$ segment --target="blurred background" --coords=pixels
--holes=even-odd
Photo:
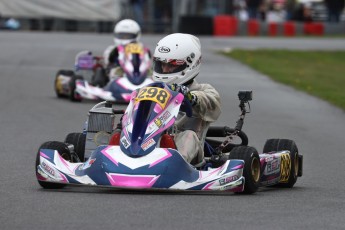
[[[289,35],[297,35],[305,32],[305,23],[318,23],[319,31],[315,34],[345,34],[345,21],[344,0],[182,0],[91,0],[62,0],[58,1],[48,0],[0,0],[0,28],[8,30],[23,30],[84,32],[111,33],[116,22],[124,18],[132,18],[140,24],[144,33],[158,33],[187,32],[202,35],[273,35],[286,34],[279,31],[279,26],[293,26],[293,31]]]

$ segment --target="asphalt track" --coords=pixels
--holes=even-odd
[[[111,35],[50,33],[0,32],[0,37],[0,215],[0,229],[7,229],[219,229],[344,229],[345,223],[345,176],[344,167],[345,163],[344,150],[345,113],[323,101],[274,82],[267,77],[237,62],[215,54],[214,50],[225,48],[267,48],[345,50],[345,39],[299,38],[290,39],[236,38],[223,38],[201,37],[203,49],[203,67],[198,81],[212,83],[221,93],[223,105],[223,112],[216,124],[234,126],[239,113],[237,94],[238,90],[249,89],[253,90],[253,100],[251,104],[251,113],[247,115],[244,128],[250,139],[249,144],[261,151],[267,138],[287,138],[295,140],[300,151],[304,156],[304,174],[292,189],[261,188],[256,194],[244,196],[231,194],[221,195],[208,194],[158,193],[114,191],[107,189],[72,187],[60,190],[45,190],[40,188],[35,177],[34,164],[37,149],[41,143],[50,140],[63,140],[67,133],[81,131],[87,112],[94,104],[88,102],[76,103],[56,98],[53,89],[53,82],[56,71],[61,68],[73,68],[74,54],[86,48],[99,54],[112,40]],[[152,50],[161,35],[143,35],[143,40]]]

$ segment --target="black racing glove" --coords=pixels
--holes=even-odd
[[[196,95],[190,92],[189,88],[187,86],[181,85],[175,83],[168,86],[172,89],[171,90],[184,94],[183,95],[189,100],[192,105],[193,106],[197,104],[198,100]]]

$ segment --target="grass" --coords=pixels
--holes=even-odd
[[[276,81],[306,92],[311,95],[324,99],[332,104],[341,108],[345,111],[345,51],[302,51],[280,50],[234,50],[230,52],[223,52],[223,54],[239,61],[268,76]]]

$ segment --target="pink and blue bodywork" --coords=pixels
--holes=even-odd
[[[122,129],[119,146],[108,145],[98,146],[86,162],[72,163],[63,159],[58,151],[50,149],[40,149],[39,163],[36,171],[37,179],[41,181],[66,184],[72,184],[98,186],[104,186],[122,189],[148,189],[221,191],[241,192],[244,188],[245,180],[243,176],[244,160],[228,160],[221,166],[217,168],[208,168],[208,170],[198,170],[184,160],[176,149],[159,147],[159,142],[162,134],[174,124],[181,106],[184,106],[184,98],[182,94],[172,91],[166,86],[158,85],[161,83],[154,83],[147,87],[132,93],[130,102],[122,120]],[[164,87],[157,90],[157,86]]]

